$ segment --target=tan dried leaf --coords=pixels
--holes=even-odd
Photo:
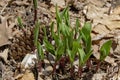
[[[34,75],[31,71],[27,70],[26,70],[25,74],[22,76],[22,78],[16,80],[35,80]]]
[[[59,7],[63,8],[65,5],[65,0],[51,0],[51,4],[56,5],[56,3]]]
[[[8,59],[7,61],[8,55],[9,48],[8,50],[8,48],[6,49],[2,52],[1,51],[0,56],[7,64]]]
[[[10,41],[9,40],[12,36],[11,30],[8,26],[7,23],[7,19],[2,17],[1,18],[0,31],[0,47],[4,45],[10,44]]]
[[[107,27],[103,29],[106,29],[104,30],[105,32],[107,28],[108,30],[112,30],[118,28],[120,28],[120,19],[119,15],[114,14],[110,15],[106,14],[109,12],[109,8],[106,7],[106,8],[97,7],[97,6],[90,4],[88,5],[87,5],[85,9],[87,10],[84,10],[84,12],[88,19],[94,20],[93,21],[93,25],[92,23],[93,28],[96,27],[96,29],[99,25],[100,24],[104,25],[105,26]]]

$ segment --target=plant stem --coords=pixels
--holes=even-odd
[[[38,67],[40,73],[42,69],[43,66],[44,68],[44,62],[45,61],[42,60],[38,61]]]
[[[79,66],[78,71],[78,77],[81,77],[82,73],[82,68],[83,67]]]
[[[92,66],[90,61],[92,60],[88,59],[87,62],[87,66],[90,71],[91,67]]]
[[[56,72],[56,67],[58,63],[56,62],[58,61],[56,61],[53,67],[53,71],[52,74],[55,74]]]
[[[35,7],[34,12],[34,25],[37,20],[37,9]]]
[[[74,66],[72,64],[70,71],[71,78],[72,77],[74,77]]]
[[[96,67],[96,73],[100,67],[101,62],[99,60]]]
[[[62,72],[63,75],[65,72],[65,70],[64,69],[67,61],[66,57],[62,57],[60,60],[60,61],[59,65]]]

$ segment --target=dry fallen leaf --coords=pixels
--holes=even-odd
[[[84,10],[84,14],[86,15],[88,19],[93,20],[93,25],[92,23],[93,28],[96,27],[96,29],[99,25],[100,27],[100,24],[105,26],[107,28],[103,28],[105,29],[104,31],[106,32],[106,29],[110,30],[117,29],[115,28],[120,28],[120,19],[119,15],[114,14],[108,15],[109,9],[108,7],[103,8],[95,6],[95,5],[90,4],[86,6]],[[103,30],[98,29],[101,31]],[[93,31],[95,31],[94,28]]]
[[[108,74],[104,73],[97,73],[93,75],[92,80],[104,80],[104,77]]]
[[[65,5],[65,0],[51,0],[51,4],[56,5],[56,3],[59,7],[63,8]]]
[[[35,64],[34,58],[35,59],[37,59],[36,54],[37,53],[33,54],[28,54],[26,55],[21,63],[23,65],[24,65],[25,68],[28,68],[30,66],[34,66]]]
[[[8,50],[8,48],[6,49],[2,52],[1,51],[0,56],[7,64],[8,59],[7,61],[8,55],[9,48]]]
[[[31,71],[27,70],[26,70],[25,74],[22,76],[22,78],[16,80],[35,80],[34,75]]]
[[[7,22],[6,18],[1,18],[0,31],[0,47],[4,45],[10,44],[10,40],[9,42],[10,36],[13,34],[11,34],[7,24]]]

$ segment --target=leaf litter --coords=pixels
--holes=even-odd
[[[93,0],[95,1],[87,0],[76,0],[72,2],[73,1],[60,0],[62,1],[57,0],[57,2],[53,1],[55,0],[51,0],[50,3],[48,0],[44,1],[45,0],[40,0],[39,3],[38,13],[40,15],[38,16],[42,23],[42,25],[46,25],[48,26],[51,21],[51,20],[55,20],[55,10],[54,10],[56,2],[58,4],[60,10],[61,9],[62,10],[67,4],[71,5],[70,8],[70,16],[72,16],[70,20],[72,21],[73,25],[74,25],[75,18],[80,18],[81,23],[82,25],[85,21],[90,20],[92,23],[92,37],[94,45],[93,46],[94,52],[93,56],[97,59],[100,57],[99,52],[100,51],[98,51],[102,43],[107,40],[111,39],[116,42],[113,45],[112,43],[113,46],[109,56],[105,59],[105,61],[101,66],[105,67],[105,70],[101,70],[104,68],[100,67],[102,68],[96,73],[92,76],[92,80],[97,80],[95,79],[101,80],[112,79],[120,79],[120,69],[119,71],[120,65],[120,35],[120,19],[119,15],[120,13],[119,0]],[[17,24],[15,20],[16,20],[18,15],[20,15],[22,18],[27,31],[29,29],[26,27],[31,27],[34,25],[32,24],[33,20],[32,1],[26,0],[23,1],[19,0],[18,1],[14,1],[8,6],[6,6],[2,13],[2,16],[0,26],[0,47],[2,47],[6,45],[10,45],[14,43],[12,42],[11,44],[10,39],[14,39],[16,38],[15,36],[21,37],[20,35],[24,33],[19,29]],[[5,62],[1,62],[4,67],[5,65],[5,69],[7,70],[2,71],[4,76],[1,77],[5,78],[2,80],[4,80],[8,79],[10,75],[14,77],[10,80],[14,80],[13,78],[15,78],[18,80],[28,79],[29,76],[30,80],[35,80],[33,74],[36,71],[31,72],[31,69],[30,69],[23,71],[19,68],[21,67],[18,68],[16,63],[22,63],[17,61],[16,59],[15,62],[13,57],[9,55],[10,48],[9,47],[7,48],[1,49],[1,53],[0,58],[4,58],[2,59],[7,63],[9,63],[9,65],[4,63]],[[44,73],[41,73],[41,75],[39,75],[39,79],[41,80],[43,79],[48,80],[52,79],[50,78],[52,77],[45,73],[47,75],[47,78],[44,74]],[[8,0],[6,0],[6,2],[3,0],[1,0],[0,3],[0,9],[1,11],[4,7],[4,6]],[[48,65],[51,63],[47,62],[46,67],[49,72],[49,67],[51,71],[51,67]],[[15,73],[8,69],[12,69],[12,70],[16,69],[15,72],[19,72],[15,75],[12,73]],[[90,74],[86,72],[82,72],[87,75],[88,74]],[[75,9],[79,12],[77,14],[74,9]],[[84,4],[81,6],[77,3]],[[8,77],[6,76],[5,75],[5,74],[9,75]],[[21,51],[21,57],[23,54],[22,53]],[[10,17],[8,20],[7,17]],[[22,69],[25,69],[23,66]],[[9,23],[8,25],[8,21],[9,19]],[[50,9],[50,10],[47,9],[51,8]],[[25,57],[25,56],[26,55],[22,56]],[[10,60],[7,59],[10,58]],[[76,65],[78,64],[76,63],[75,63]],[[0,68],[2,68],[1,65]],[[31,53],[33,52],[28,52]],[[10,73],[5,73],[8,72]],[[15,76],[18,75],[17,77]],[[66,74],[65,77],[67,76]],[[11,28],[10,26],[11,24]]]

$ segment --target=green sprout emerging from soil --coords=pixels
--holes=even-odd
[[[106,57],[110,54],[110,49],[112,44],[112,40],[109,40],[107,41],[101,46],[100,51],[100,59],[98,60],[100,60],[97,65],[96,70],[97,71],[102,61],[103,62],[104,61]]]
[[[17,18],[18,24],[21,28],[24,28],[21,17],[19,17]]]

